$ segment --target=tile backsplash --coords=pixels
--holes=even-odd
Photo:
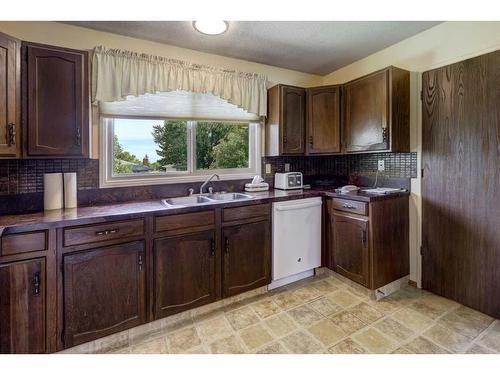
[[[284,172],[286,163],[290,163],[290,171],[300,171],[306,176],[336,176],[348,177],[352,175],[364,175],[368,176],[375,175],[377,171],[378,160],[384,160],[385,166],[385,170],[379,173],[380,176],[392,178],[417,178],[417,152],[410,152],[408,153],[384,153],[362,154],[339,155],[329,156],[291,156],[263,157],[263,162],[262,171],[265,171],[265,163],[271,164],[271,174],[265,174],[265,178],[271,178],[277,172]]]
[[[9,160],[0,160],[0,196],[5,195],[10,195],[43,192],[43,176],[46,173],[77,172],[78,190],[91,189],[99,187],[99,161],[94,159],[59,159],[51,160],[41,159],[31,160],[11,159]]]

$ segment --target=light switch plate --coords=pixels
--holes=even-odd
[[[284,167],[285,172],[290,172],[290,163],[286,163],[285,162]]]
[[[265,173],[267,174],[271,174],[271,164],[267,163],[265,165]]]
[[[385,169],[385,161],[383,160],[378,160],[378,171],[384,171]]]

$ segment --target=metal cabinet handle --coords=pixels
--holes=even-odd
[[[215,255],[215,240],[213,239],[211,239],[210,254],[211,257],[214,257]]]
[[[100,231],[95,232],[96,237],[97,236],[101,236],[105,235],[114,234],[120,231],[119,230],[119,229],[114,228],[116,229],[112,229]]]
[[[16,134],[15,125],[14,123],[10,123],[6,126],[8,127],[7,131],[7,135],[8,139],[7,139],[9,147],[10,146],[15,145],[16,141]]]
[[[227,254],[229,254],[229,240],[226,236],[225,240],[225,244],[224,246],[226,255]]]
[[[81,146],[81,135],[80,128],[78,127],[76,128],[75,141],[75,145],[77,146]]]
[[[352,209],[356,209],[356,207],[348,204],[345,204],[344,203],[343,208]]]
[[[287,144],[287,137],[285,134],[283,137],[283,143],[286,144]]]
[[[313,136],[310,136],[309,139],[309,143],[312,148],[313,146]]]
[[[387,128],[383,126],[382,125],[383,130],[382,128],[382,136],[384,144],[386,142],[387,142],[388,135],[387,132]]]
[[[366,230],[363,230],[362,233],[362,242],[364,247],[368,246],[367,245],[367,234]]]
[[[41,283],[40,276],[40,272],[37,272],[34,274],[33,281],[34,295],[36,296],[40,295],[40,287]]]
[[[141,253],[138,258],[139,272],[142,272],[143,260]]]

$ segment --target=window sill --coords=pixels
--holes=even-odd
[[[143,177],[121,178],[114,178],[107,181],[101,179],[100,184],[100,188],[126,187],[173,184],[196,182],[203,182],[209,177],[211,173],[208,173],[204,175],[174,176]],[[260,172],[248,172],[243,173],[219,174],[221,181],[251,179]],[[217,174],[217,171],[212,172]]]

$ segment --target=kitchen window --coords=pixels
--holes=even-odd
[[[250,178],[260,173],[260,128],[261,124],[240,109],[216,97],[208,98],[212,105],[207,102],[206,94],[189,94],[188,97],[197,99],[196,106],[183,104],[179,106],[179,96],[167,92],[162,101],[173,97],[177,102],[175,115],[182,114],[182,117],[160,116],[157,110],[152,113],[157,96],[153,95],[130,99],[132,106],[128,100],[101,107],[102,130],[101,135],[101,187],[143,185],[203,181],[209,174],[216,173],[224,180]],[[211,117],[218,112],[225,119],[186,119],[185,114],[193,111],[193,107],[197,107],[196,114],[209,111]],[[142,105],[141,116],[137,116],[137,111]],[[234,119],[228,119],[231,114],[232,109]],[[157,106],[165,110],[166,106]],[[200,102],[200,95],[205,96]],[[182,105],[187,109],[182,112]]]

